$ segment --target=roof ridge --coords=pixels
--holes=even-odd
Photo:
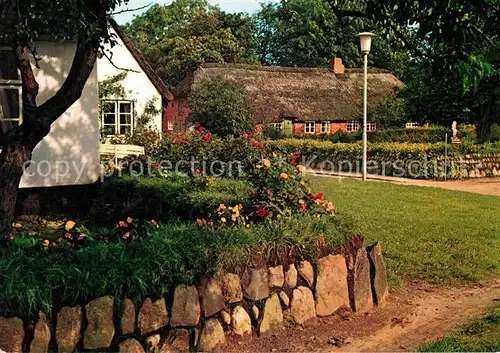
[[[227,68],[251,70],[263,71],[276,72],[290,72],[303,73],[312,72],[331,73],[332,75],[336,75],[327,67],[297,67],[275,66],[267,66],[259,64],[237,63],[205,63],[200,66],[200,68]],[[382,74],[393,73],[388,70],[375,67],[370,67],[372,68],[368,68],[368,73],[375,74]],[[345,69],[345,74],[354,73],[362,73],[364,69],[360,68],[352,68],[350,69]]]

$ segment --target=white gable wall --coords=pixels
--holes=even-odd
[[[60,117],[51,126],[50,133],[35,147],[32,158],[33,163],[25,172],[21,180],[20,187],[38,187],[89,184],[95,182],[99,177],[100,170],[99,153],[99,121],[97,79],[97,71],[95,67],[84,88],[81,98],[77,101]],[[39,63],[40,69],[33,67],[34,73],[39,84],[39,95],[37,99],[37,104],[41,104],[54,95],[64,82],[71,67],[77,45],[73,42],[62,43],[54,42],[40,42],[35,45],[41,59]]]
[[[145,107],[151,99],[156,98],[155,103],[155,109],[160,112],[155,115],[151,123],[152,127],[159,131],[162,131],[162,100],[160,94],[124,44],[121,39],[110,26],[110,33],[116,35],[117,43],[113,48],[107,47],[107,51],[111,49],[112,55],[112,64],[106,57],[98,58],[98,79],[100,82],[123,72],[124,71],[117,68],[132,70],[127,72],[127,76],[121,83],[125,91],[125,99],[135,101],[134,109],[138,116],[143,116]],[[117,98],[115,97],[106,97],[109,98]]]

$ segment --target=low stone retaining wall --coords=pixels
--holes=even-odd
[[[160,298],[148,298],[136,306],[130,299],[124,299],[118,307],[114,297],[100,297],[83,306],[62,307],[52,319],[41,313],[35,325],[29,325],[18,318],[0,318],[0,351],[45,353],[51,351],[70,353],[76,350],[106,350],[135,353],[155,350],[163,353],[195,350],[200,351],[211,351],[226,341],[226,335],[267,334],[283,329],[286,321],[299,325],[317,316],[323,317],[331,315],[341,308],[347,308],[359,312],[366,312],[376,305],[383,305],[388,294],[386,271],[379,243],[367,248],[350,242],[341,254],[334,254],[321,258],[315,266],[306,261],[265,268],[247,268],[241,277],[237,274],[226,272],[217,273],[214,277],[203,279],[199,286],[178,285],[174,292]]]

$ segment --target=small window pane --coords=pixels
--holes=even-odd
[[[131,125],[132,115],[130,114],[120,114],[120,124],[126,124]]]
[[[104,101],[102,105],[102,109],[104,113],[110,113],[115,114],[115,110],[116,104],[113,102],[108,102]]]
[[[130,103],[120,103],[120,113],[131,113],[132,109],[131,106],[133,105]]]
[[[19,91],[16,89],[6,89],[0,88],[0,120],[9,119],[19,119]]]
[[[116,133],[114,125],[104,125],[103,128],[103,133],[106,135],[114,135]]]
[[[115,123],[115,114],[111,114],[109,113],[104,115],[104,124],[110,124],[114,125]]]
[[[0,79],[13,80],[18,80],[19,78],[18,72],[16,64],[15,57],[13,52],[9,50],[0,50]]]
[[[122,126],[124,125],[120,126],[120,132],[118,133],[123,134],[130,134],[131,132],[131,126]]]

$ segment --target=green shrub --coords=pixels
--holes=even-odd
[[[39,239],[31,237],[17,236],[10,247],[0,249],[0,289],[0,316],[13,315],[23,317],[36,316],[40,310],[49,313],[65,305],[82,305],[99,296],[113,295],[118,301],[128,296],[137,302],[146,297],[162,296],[179,284],[198,284],[201,278],[222,268],[241,273],[250,259],[255,260],[255,254],[261,254],[263,262],[271,264],[278,259],[286,261],[291,251],[297,252],[298,259],[316,260],[321,254],[322,248],[335,248],[346,241],[353,233],[350,223],[337,217],[311,217],[304,215],[291,219],[259,224],[248,228],[226,227],[215,231],[190,225],[172,223],[148,230],[142,237],[130,242],[95,242],[86,248],[60,248],[52,251],[38,248]],[[89,230],[89,236],[95,236],[106,230]]]
[[[238,136],[243,132],[253,131],[254,127],[250,103],[248,99],[246,90],[243,86],[232,81],[226,80],[221,77],[214,77],[203,80],[194,90],[189,98],[189,103],[191,110],[189,119],[191,123],[199,126],[203,126],[215,134],[222,137],[227,136]]]
[[[199,178],[196,182],[186,177],[170,177],[166,178],[150,177],[115,176],[105,180],[96,199],[92,204],[90,218],[94,223],[105,224],[115,223],[128,217],[150,220],[158,220],[162,221],[175,219],[188,220],[193,220],[200,217],[204,217],[220,203],[245,203],[250,195],[250,186],[245,181],[229,180],[218,178]]]

